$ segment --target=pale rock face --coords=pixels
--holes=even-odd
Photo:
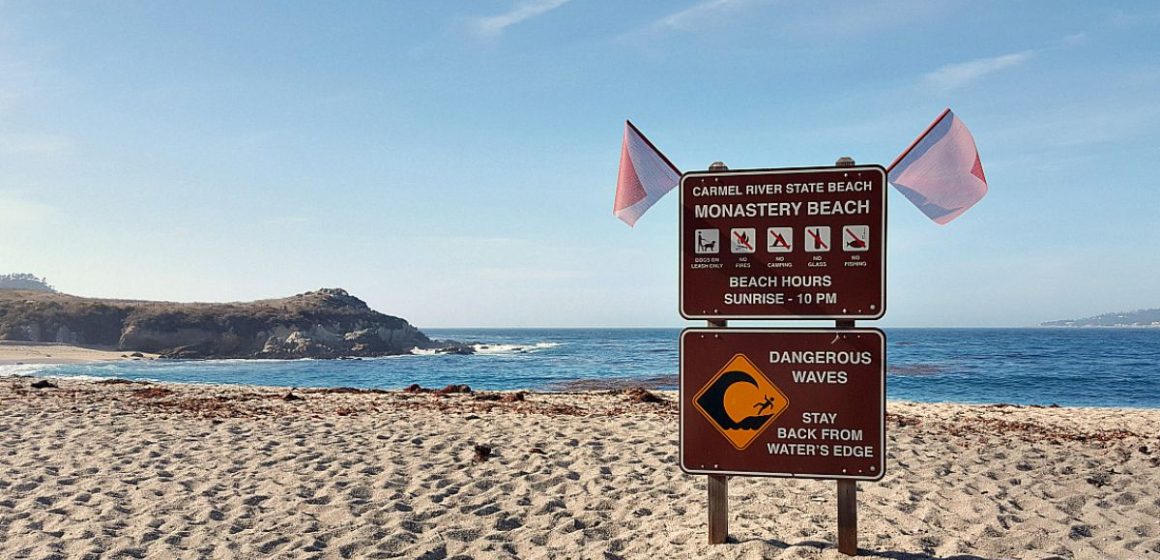
[[[277,336],[269,336],[263,345],[261,353],[266,354],[273,354],[281,351],[282,350],[285,339]]]
[[[56,336],[54,341],[59,343],[72,344],[78,344],[78,336],[67,327],[62,325],[57,331]]]
[[[41,329],[39,324],[35,323],[23,327],[28,341],[41,342]]]
[[[151,329],[129,326],[123,332],[118,345],[119,350],[131,350],[149,352],[158,352],[173,348],[189,347],[218,342],[221,337],[218,333],[199,328],[181,328],[170,330]],[[229,344],[219,344],[224,347]]]
[[[334,331],[342,329],[339,325],[333,325],[334,329],[333,330],[322,324],[316,324],[309,332],[309,338],[316,339],[321,342],[328,343],[332,343],[341,341],[344,338]]]
[[[306,356],[311,355],[312,349],[316,346],[312,338],[306,336],[299,331],[295,331],[288,336],[283,345],[284,349],[291,354]]]

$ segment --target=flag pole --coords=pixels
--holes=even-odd
[[[887,168],[887,173],[889,174],[897,164],[903,160],[917,145],[920,142],[949,114],[951,110],[948,106],[926,129],[926,130],[915,139],[906,150],[899,155]]]
[[[626,119],[626,125],[632,129],[658,156],[679,176],[682,174],[679,168],[676,166],[646,137],[631,121]]]

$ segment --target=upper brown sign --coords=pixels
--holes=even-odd
[[[680,313],[686,319],[879,319],[885,310],[886,170],[880,165],[861,166],[691,172],[682,176],[680,188]]]
[[[877,329],[812,330],[740,329],[688,329],[682,332],[680,354],[680,466],[690,474],[739,475],[876,480],[882,477],[885,466],[885,336]]]

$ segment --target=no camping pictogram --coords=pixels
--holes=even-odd
[[[767,230],[767,251],[770,253],[787,253],[792,251],[793,243],[793,227],[769,227]]]
[[[709,423],[739,451],[744,450],[789,407],[789,398],[775,385],[743,354],[737,354],[693,397],[693,404]]]

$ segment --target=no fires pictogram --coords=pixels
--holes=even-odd
[[[755,244],[756,242],[756,228],[733,228],[730,235],[731,241],[731,253],[736,254],[750,254],[756,252]]]

